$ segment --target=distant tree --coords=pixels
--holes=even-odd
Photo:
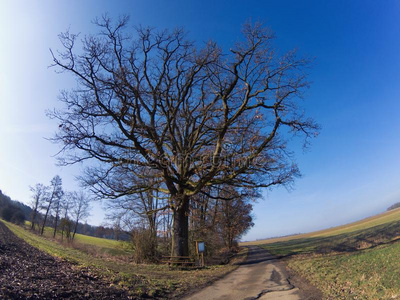
[[[32,205],[31,226],[31,230],[35,230],[34,229],[39,208],[41,207],[42,201],[45,196],[47,192],[47,187],[40,183],[39,183],[34,186],[35,187],[30,187],[31,192],[33,193],[32,198]]]
[[[252,204],[248,202],[248,199],[240,196],[230,201],[221,201],[221,209],[219,218],[219,222],[221,227],[221,232],[225,242],[226,247],[231,248],[233,247],[235,242],[253,226],[254,226],[253,219],[251,215],[252,208]]]
[[[11,202],[12,201],[10,197],[4,194],[3,193],[0,189],[0,205],[1,207],[5,206]]]
[[[73,228],[73,222],[68,218],[62,218],[60,221],[60,228],[62,231],[61,238],[63,241],[64,237],[64,233],[66,238],[69,242],[72,238],[72,235],[71,235]]]
[[[394,210],[392,209],[400,208],[400,202],[396,203],[387,208],[387,211]]]
[[[104,227],[105,226],[97,226],[96,230],[95,231],[95,235],[99,237],[104,238],[106,233],[106,231]]]
[[[41,235],[43,235],[46,223],[50,210],[52,207],[54,202],[59,200],[62,196],[63,195],[62,186],[62,180],[60,176],[56,175],[51,181],[50,187],[48,188],[48,192],[46,193],[46,197],[44,197],[44,199],[42,207],[44,208],[45,212],[41,230]]]
[[[12,201],[10,197],[2,193],[1,189],[0,191],[0,212],[3,209],[7,208],[8,206],[12,204]]]
[[[81,233],[87,235],[89,235],[99,237],[96,234],[96,226],[92,226],[85,222],[84,224],[80,223],[77,227],[77,232]],[[80,229],[80,232],[79,231]]]
[[[61,210],[61,214],[63,215],[62,220],[63,220],[62,224],[60,221],[61,232],[62,240],[64,236],[64,231],[66,230],[69,225],[70,218],[69,217],[70,212],[74,203],[73,202],[73,196],[71,196],[71,193],[67,192],[63,196],[60,208]],[[69,237],[67,233],[67,238]],[[68,231],[71,232],[71,229]]]
[[[190,226],[189,228],[192,240],[202,240],[206,242],[207,246],[207,255],[212,256],[217,253],[221,248],[226,247],[232,249],[236,241],[238,241],[242,235],[254,225],[251,214],[253,202],[261,195],[252,189],[245,193],[230,186],[222,186],[218,191],[207,190],[207,194],[211,194],[214,196],[211,198],[203,194],[199,194],[194,197],[191,205]]]
[[[72,210],[72,217],[74,218],[75,222],[74,228],[72,236],[72,240],[73,240],[77,231],[78,226],[79,222],[87,218],[90,214],[89,209],[90,211],[90,199],[82,192],[76,193],[78,192],[74,192],[70,195],[72,195],[73,202],[74,202]]]
[[[166,199],[163,199],[157,189],[150,189],[145,192],[140,192],[122,197],[112,198],[107,204],[107,208],[110,208],[111,212],[107,214],[108,219],[118,222],[120,227],[122,221],[124,225],[125,231],[131,233],[139,228],[140,228],[141,232],[149,235],[148,242],[150,251],[149,256],[156,256],[157,242],[158,222],[159,212],[165,209],[168,205]],[[128,174],[120,181],[120,184],[132,184],[129,180],[130,178]]]
[[[55,215],[54,222],[54,228],[53,237],[55,238],[56,236],[58,223],[60,216],[61,210],[64,204],[63,203],[64,199],[65,201],[63,189],[61,189],[58,194],[56,198],[55,196],[54,203],[54,211]]]
[[[121,218],[119,217],[113,219],[112,227],[113,233],[113,237],[115,240],[119,240],[120,238],[120,236],[123,230],[121,226]]]
[[[22,224],[24,224],[25,220],[25,216],[21,208],[14,206],[16,205],[8,204],[1,210],[1,217],[6,221],[21,225]]]
[[[1,211],[1,210],[11,206],[21,212],[24,216],[24,220],[29,219],[31,219],[32,213],[32,209],[28,206],[18,201],[13,200],[8,196],[2,193],[1,189],[0,191],[0,213]]]
[[[259,24],[243,26],[243,38],[225,53],[214,41],[201,46],[188,41],[183,30],[157,32],[148,28],[138,27],[134,33],[126,31],[128,17],[122,18],[115,24],[106,16],[94,22],[100,27],[99,34],[85,37],[82,41],[82,52],[76,53],[77,36],[68,32],[59,36],[65,51],[53,56],[55,66],[75,76],[79,87],[69,92],[64,90],[60,97],[66,109],[49,112],[50,116],[59,120],[59,131],[53,140],[62,144],[64,155],[60,157],[61,164],[71,164],[93,159],[100,163],[87,168],[83,181],[105,197],[115,198],[156,190],[169,198],[167,207],[173,214],[172,255],[188,256],[190,203],[197,194],[207,193],[208,187],[215,191],[219,185],[230,185],[239,189],[255,189],[290,184],[299,173],[286,144],[293,135],[302,134],[305,138],[317,135],[318,127],[311,119],[305,118],[298,102],[308,85],[305,73],[309,60],[297,57],[294,51],[280,57],[272,46],[273,33]],[[121,173],[136,180],[126,186],[114,184],[121,180]]]

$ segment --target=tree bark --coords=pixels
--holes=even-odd
[[[49,203],[49,204],[46,211],[42,226],[41,231],[41,235],[43,235],[45,226],[47,219],[51,204],[52,204],[52,199]]]
[[[171,256],[189,256],[189,229],[188,231],[189,223],[189,200],[187,197],[183,197],[182,202],[174,208],[173,213],[173,230]]]
[[[32,214],[31,226],[31,230],[34,230],[35,221],[37,212],[37,209],[36,206]]]
[[[54,227],[53,238],[57,237],[56,236],[58,223],[59,215],[58,211],[57,211],[55,219],[55,223]]]
[[[79,222],[79,218],[77,218],[75,224],[74,231],[72,236],[72,240],[74,240],[75,235],[77,231],[77,227]]]

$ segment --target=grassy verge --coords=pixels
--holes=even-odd
[[[335,255],[325,255],[297,257],[288,261],[288,267],[305,277],[313,284],[321,290],[327,299],[396,299],[400,298],[400,243],[396,243],[391,245],[345,254]]]
[[[210,266],[203,269],[186,271],[184,270],[169,270],[167,266],[154,264],[145,264],[137,265],[119,260],[112,256],[105,257],[103,256],[99,257],[81,249],[74,248],[45,237],[39,236],[19,226],[6,222],[4,222],[15,234],[33,246],[47,253],[73,263],[80,267],[87,267],[103,276],[113,284],[126,288],[134,294],[139,296],[162,297],[169,297],[181,295],[191,290],[204,285],[211,281],[221,277],[234,269],[238,266],[232,265],[222,265]],[[98,242],[100,249],[103,245],[101,239],[95,242]],[[89,237],[90,242],[94,240]]]
[[[74,241],[75,245],[92,253],[96,253],[101,255],[122,256],[127,256],[131,255],[130,247],[127,245],[128,243],[123,241],[119,241],[101,238],[84,235],[80,234],[76,234]],[[45,227],[43,236],[52,239],[53,237],[53,228]],[[31,223],[27,220],[25,223],[26,228],[30,228]],[[59,241],[61,239],[61,235],[58,231],[56,237]]]
[[[364,222],[359,222],[324,231],[317,233],[312,233],[302,237],[286,238],[282,240],[261,245],[274,254],[285,258],[288,267],[296,273],[306,278],[314,285],[321,290],[326,299],[400,299],[400,215],[398,210],[393,212],[368,219]]]

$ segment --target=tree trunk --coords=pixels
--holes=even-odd
[[[54,229],[53,238],[57,237],[56,236],[57,231],[58,221],[59,215],[58,217],[58,212],[56,213],[55,222]]]
[[[188,246],[189,238],[189,232],[188,228],[189,222],[189,199],[185,197],[182,200],[182,205],[178,205],[174,208],[173,213],[173,230],[172,239],[171,256],[189,256],[189,244]]]
[[[41,235],[43,235],[45,226],[47,219],[49,211],[51,204],[51,202],[50,202],[47,208],[45,216],[43,222],[41,231]]]
[[[35,221],[37,212],[37,208],[36,207],[32,214],[31,226],[31,230],[34,230]]]
[[[74,240],[75,235],[77,231],[77,227],[79,222],[79,218],[78,217],[75,223],[74,231],[72,236],[72,240]]]

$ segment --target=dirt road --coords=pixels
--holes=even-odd
[[[231,300],[238,299],[238,300],[269,299],[295,300],[300,299],[299,290],[290,283],[288,276],[282,264],[265,250],[256,246],[250,246],[247,260],[239,268],[213,284],[197,293],[186,298],[195,300],[212,299],[227,299]]]
[[[57,259],[40,251],[26,243],[15,235],[0,221],[0,299],[60,299],[64,298],[79,299],[130,299],[125,291],[110,286],[110,284],[99,278],[88,270],[75,268],[71,264]]]

